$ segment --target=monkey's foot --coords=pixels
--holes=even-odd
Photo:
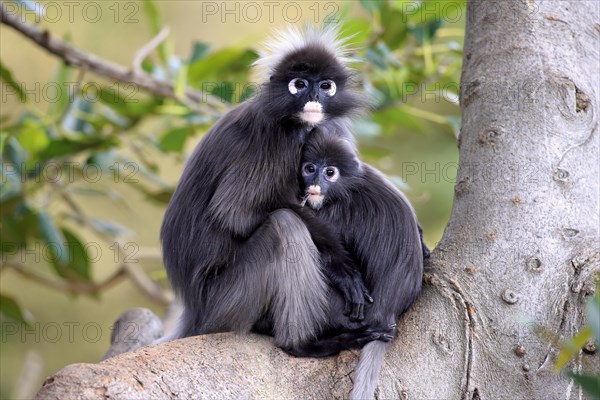
[[[355,329],[349,332],[344,332],[331,337],[321,338],[314,341],[299,345],[282,347],[285,352],[296,357],[324,357],[338,354],[341,351],[353,348],[361,348],[368,343],[375,340],[390,342],[395,336],[396,323],[383,327],[372,327],[368,326]]]

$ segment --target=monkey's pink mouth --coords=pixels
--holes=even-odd
[[[305,198],[307,203],[314,209],[318,209],[322,206],[325,196],[320,193],[320,190],[313,189],[309,189],[306,194]]]

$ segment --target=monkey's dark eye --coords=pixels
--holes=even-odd
[[[295,78],[290,81],[288,85],[288,89],[290,93],[294,95],[306,89],[309,83],[305,80],[300,78]]]
[[[320,81],[319,88],[323,91],[324,91],[327,96],[331,96],[335,95],[336,91],[336,83],[331,80],[326,80],[321,82]]]
[[[309,176],[315,173],[316,172],[316,168],[314,164],[309,163],[305,163],[303,166],[302,171],[304,176]]]
[[[339,177],[339,171],[337,167],[327,167],[324,169],[324,173],[325,179],[326,179],[331,182],[336,182]]]

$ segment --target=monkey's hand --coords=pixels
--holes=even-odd
[[[373,299],[370,295],[368,290],[358,270],[353,265],[349,259],[344,262],[337,260],[332,260],[330,264],[325,267],[325,274],[333,286],[340,291],[344,298],[345,302],[345,307],[344,314],[349,316],[350,320],[355,321],[360,321],[364,319],[364,311],[365,301],[373,304]]]
[[[312,211],[297,205],[289,205],[303,220],[309,230],[311,237],[319,252],[321,260],[323,272],[333,286],[340,291],[345,300],[345,315],[348,315],[352,321],[360,321],[364,319],[364,309],[365,301],[372,303],[373,301],[366,287],[359,271],[354,264],[352,259],[334,232],[323,222],[317,219]]]

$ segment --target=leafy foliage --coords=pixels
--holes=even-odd
[[[95,83],[86,81],[84,74],[62,63],[48,80],[60,91],[55,101],[48,102],[47,113],[30,106],[18,79],[9,68],[10,63],[0,62],[0,78],[16,93],[28,110],[21,115],[2,115],[0,119],[0,139],[2,158],[0,195],[2,236],[1,254],[7,265],[34,273],[33,266],[19,264],[19,254],[39,242],[49,251],[52,277],[61,283],[93,283],[93,266],[80,234],[86,229],[107,240],[114,240],[130,232],[128,228],[84,214],[78,205],[89,196],[103,196],[110,202],[122,201],[113,194],[126,185],[142,193],[148,201],[167,205],[175,187],[161,178],[159,165],[153,161],[156,155],[173,156],[185,160],[188,138],[206,131],[217,118],[234,105],[251,97],[256,91],[248,66],[258,57],[256,49],[233,45],[214,51],[208,43],[195,42],[186,57],[175,55],[170,41],[164,41],[143,60],[141,67],[155,78],[171,82],[177,97],[173,99],[142,91],[132,85],[113,82]],[[372,116],[355,124],[355,132],[362,136],[391,135],[400,127],[422,132],[429,123],[442,124],[451,134],[457,127],[456,83],[460,69],[463,31],[452,27],[440,6],[433,14],[424,1],[361,1],[363,8],[358,17],[342,19],[341,33],[352,38],[350,43],[359,50],[356,56],[366,61],[356,65],[364,90],[374,101]],[[145,1],[143,8],[153,36],[162,30],[160,10],[153,1]],[[0,313],[5,317],[25,322],[25,313],[12,298],[2,295]],[[448,117],[427,111],[429,103],[419,101],[425,93],[434,94],[433,102],[445,101],[452,109]],[[191,104],[184,95],[189,88],[217,100],[220,107],[206,101]],[[90,171],[95,171],[102,185],[90,178]],[[67,222],[77,222],[78,229],[69,228]],[[75,87],[68,85],[75,77],[79,82]],[[344,13],[348,14],[353,2],[348,2]],[[149,125],[160,128],[145,129]]]
[[[560,372],[569,362],[577,358],[584,347],[595,342],[596,349],[600,344],[600,282],[596,288],[595,295],[589,299],[586,305],[586,316],[587,324],[578,334],[562,343],[560,351],[556,361],[554,369],[556,373]],[[587,392],[592,398],[596,399],[600,398],[600,374],[593,375],[584,373],[577,373],[573,371],[567,371],[566,375],[571,378]]]

